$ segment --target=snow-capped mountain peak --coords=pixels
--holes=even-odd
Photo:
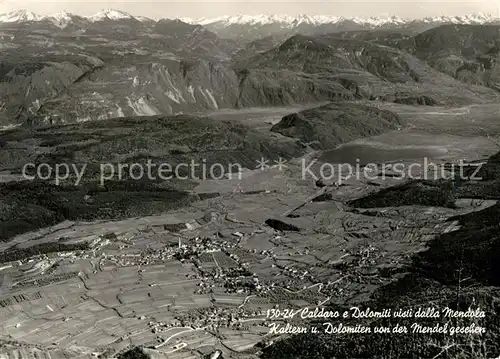
[[[8,13],[0,14],[0,22],[7,23],[23,22],[38,21],[42,19],[43,17],[35,14],[31,12],[24,10],[19,10],[17,11],[10,12]]]
[[[317,21],[318,20],[313,17],[309,16],[305,14],[299,14],[295,19],[294,24],[298,25],[303,24],[315,24]]]
[[[117,10],[111,9],[105,9],[95,14],[86,18],[91,21],[100,21],[108,19],[109,20],[133,19],[134,17],[128,13]]]
[[[67,26],[73,21],[73,15],[65,11],[61,11],[48,17],[48,19],[52,21],[55,25],[61,28],[63,28]]]
[[[451,17],[443,16],[427,17],[421,20],[422,21],[428,23],[442,23],[465,24],[483,24],[491,22],[496,19],[491,15],[482,13],[473,13],[473,14],[461,16],[453,16]]]
[[[483,23],[490,22],[494,20],[494,17],[488,14],[480,13],[475,13],[468,15],[459,17],[457,18],[461,18],[463,22],[472,24],[475,23],[479,23],[477,24]]]
[[[402,25],[410,21],[411,20],[401,18],[396,16],[390,16],[388,17],[377,17],[359,18],[355,18],[351,19],[354,23],[360,24],[367,25],[375,27],[387,25]]]
[[[69,13],[65,11],[62,11],[52,15],[50,16],[55,19],[60,21],[67,20],[71,20],[72,15]]]
[[[156,21],[153,19],[148,17],[140,16],[134,16],[134,18],[142,22]]]

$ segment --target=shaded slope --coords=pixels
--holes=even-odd
[[[286,136],[298,139],[314,148],[321,149],[330,149],[342,144],[359,138],[377,135],[387,131],[398,129],[403,125],[403,121],[395,114],[386,110],[381,110],[376,107],[362,104],[347,102],[339,102],[303,111],[285,116],[280,122],[272,127],[271,131],[279,133]]]
[[[444,183],[439,183],[428,181],[413,181],[401,185],[388,188],[369,195],[365,197],[349,202],[349,205],[359,208],[374,208],[408,206],[416,205],[431,206],[455,207],[454,201],[455,201],[452,191],[451,185]]]
[[[110,184],[103,188],[91,186],[77,187],[71,184],[59,186],[39,181],[0,183],[0,192],[2,196],[0,203],[1,210],[0,219],[0,240],[4,241],[16,235],[56,224],[66,220],[79,220],[90,221],[102,219],[110,220],[158,214],[187,204],[197,199],[185,192],[165,189],[157,186],[133,183],[126,183]]]
[[[419,58],[427,62],[436,69],[466,83],[485,86],[500,91],[500,83],[499,51],[500,45],[500,26],[494,25],[483,26],[471,25],[444,25],[416,35],[413,39],[401,41],[401,47],[405,50],[413,53]]]

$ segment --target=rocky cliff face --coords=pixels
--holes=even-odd
[[[61,96],[50,101],[38,114],[40,119],[52,118],[67,122],[89,121],[115,117],[134,116],[149,116],[159,114],[173,114],[196,110],[217,109],[221,107],[231,107],[235,104],[237,97],[237,77],[235,73],[220,65],[202,61],[193,64],[189,64],[181,60],[174,59],[166,61],[125,66],[121,65],[109,65],[95,72],[72,87],[66,96]]]

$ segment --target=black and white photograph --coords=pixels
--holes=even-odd
[[[346,1],[180,0],[135,1],[131,0],[0,0],[0,359],[496,359],[500,358],[500,9],[500,0],[453,1],[379,0]]]

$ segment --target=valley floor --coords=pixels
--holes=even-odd
[[[475,201],[466,197],[457,201],[457,208],[408,205],[361,210],[352,208],[348,202],[402,183],[394,178],[368,180],[349,178],[339,187],[328,183],[319,188],[311,177],[302,178],[302,163],[319,159],[318,166],[324,161],[349,162],[361,156],[378,163],[402,162],[409,165],[426,157],[437,163],[484,160],[500,150],[495,140],[500,134],[500,105],[483,105],[455,108],[380,104],[406,119],[408,127],[374,137],[358,140],[325,153],[313,152],[288,162],[283,168],[253,169],[246,171],[241,180],[204,181],[193,188],[192,193],[218,193],[216,197],[198,201],[160,215],[115,221],[77,222],[66,221],[55,226],[20,235],[0,245],[2,253],[12,247],[23,248],[54,242],[68,244],[89,243],[84,250],[44,254],[29,259],[0,264],[0,336],[5,342],[0,352],[5,357],[28,357],[28,353],[50,354],[51,358],[74,356],[91,358],[93,353],[119,353],[141,344],[152,358],[202,358],[219,349],[224,358],[257,358],[261,354],[256,344],[288,337],[270,334],[269,326],[275,321],[266,317],[267,310],[278,307],[298,309],[307,307],[363,305],[379,289],[402,278],[407,272],[414,254],[424,251],[431,239],[460,228],[459,222],[449,218],[495,206],[496,200]],[[255,109],[242,114],[234,111],[213,113],[211,117],[245,122],[259,131],[266,131],[290,109],[279,109],[268,112]]]

